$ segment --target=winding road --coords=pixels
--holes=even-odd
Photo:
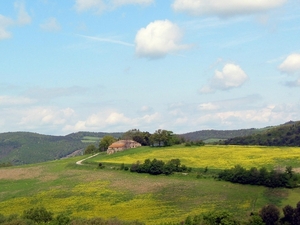
[[[82,162],[93,157],[97,156],[99,153],[97,153],[93,155],[83,159],[76,162],[77,165],[83,165]]]

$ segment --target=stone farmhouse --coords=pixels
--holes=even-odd
[[[109,146],[107,150],[107,154],[112,154],[117,152],[126,150],[127,149],[139,147],[141,146],[141,144],[135,141],[131,140],[120,140],[118,141],[113,143]]]

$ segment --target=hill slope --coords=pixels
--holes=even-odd
[[[225,141],[224,140],[224,144],[239,145],[254,145],[277,146],[300,146],[300,121],[294,122],[290,121],[290,122],[274,127],[267,129],[260,133],[254,134],[248,136],[231,138]]]
[[[85,161],[86,165],[76,165],[75,162],[87,156],[82,156],[32,165],[4,168],[0,168],[0,214],[7,216],[14,214],[22,215],[24,211],[33,207],[42,206],[53,212],[55,217],[62,213],[73,218],[91,218],[96,217],[107,218],[116,218],[127,221],[136,220],[143,222],[148,225],[169,224],[185,220],[188,215],[192,216],[216,210],[226,210],[232,213],[240,220],[248,220],[251,212],[258,212],[260,208],[266,204],[275,204],[280,208],[288,204],[294,207],[300,199],[300,193],[298,189],[271,189],[260,186],[235,184],[218,180],[213,178],[214,173],[210,166],[211,164],[217,168],[223,168],[217,157],[224,160],[224,165],[228,168],[237,163],[243,166],[251,162],[247,167],[266,165],[271,157],[275,160],[269,168],[274,168],[274,165],[278,165],[276,158],[277,153],[285,154],[283,150],[269,147],[261,147],[259,151],[265,154],[263,159],[257,152],[258,147],[232,146],[212,146],[190,147],[176,146],[177,150],[170,146],[163,150],[159,148],[142,147],[138,149],[133,149],[110,155],[103,154]],[[199,169],[187,174],[178,173],[170,176],[153,176],[135,173],[119,169],[124,161],[120,159],[120,164],[116,164],[112,167],[105,162],[114,159],[119,155],[135,157],[135,160],[129,160],[129,163],[136,162],[137,155],[142,155],[142,159],[152,156],[152,157],[169,159],[176,156],[175,153],[188,158],[192,154],[197,155],[198,163],[194,164],[198,169],[208,165],[210,169],[205,173]],[[294,162],[295,167],[299,167],[300,161],[298,159],[300,148],[294,148],[294,153],[289,151],[289,158],[281,165],[291,165],[291,158]],[[262,164],[252,160],[243,160],[240,155],[250,159],[245,154],[255,156]],[[107,167],[98,169],[99,161],[104,162]],[[191,167],[195,160],[187,160],[186,165]],[[232,162],[232,152],[236,157],[237,162]],[[221,154],[225,149],[226,155]]]
[[[66,156],[72,153],[77,150],[83,150],[87,145],[92,143],[89,141],[82,141],[87,137],[95,137],[94,141],[110,133],[81,132],[75,133],[64,136],[53,136],[27,132],[9,132],[7,133],[0,133],[0,163],[5,163],[10,162],[15,165],[21,164],[25,164],[42,162],[61,158]],[[118,137],[120,136],[120,133],[112,133],[113,136]],[[97,142],[94,143],[97,145]]]
[[[201,140],[206,141],[204,140],[215,139],[219,140],[232,138],[236,137],[245,136],[260,132],[262,130],[258,129],[253,128],[249,129],[231,130],[204,130],[192,132],[180,135],[183,137],[187,140],[194,141]]]

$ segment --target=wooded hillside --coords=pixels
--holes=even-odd
[[[92,132],[82,132],[74,133],[64,136],[58,136],[44,135],[35,133],[25,132],[10,132],[6,133],[0,133],[0,163],[11,163],[14,165],[34,163],[42,162],[52,160],[59,159],[68,155],[78,150],[83,150],[93,140],[85,139],[87,137],[95,137],[94,140],[98,140],[109,133],[98,132],[100,133]],[[121,133],[113,133],[109,135],[113,135],[119,137]],[[96,146],[98,143],[95,141]]]
[[[204,130],[192,132],[180,135],[183,137],[187,140],[193,141],[202,140],[204,141],[209,139],[213,139],[222,140],[236,137],[245,136],[260,132],[262,130],[260,129],[250,128],[250,129],[230,130]]]
[[[224,140],[224,144],[237,145],[253,145],[276,146],[300,146],[300,121],[294,122],[290,121],[290,122],[268,129],[260,133],[246,136],[244,137],[239,137],[231,138],[225,141]]]

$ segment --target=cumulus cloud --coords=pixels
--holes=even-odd
[[[59,23],[56,18],[52,17],[48,19],[44,22],[45,23],[40,24],[40,28],[46,31],[51,32],[56,32],[61,30],[61,27]]]
[[[219,105],[209,102],[210,103],[203,103],[198,106],[198,110],[203,111],[211,111],[218,110],[220,108]]]
[[[148,5],[154,2],[154,0],[113,0],[108,3],[107,3],[103,0],[76,0],[75,7],[75,9],[79,12],[81,12],[91,10],[97,13],[100,13],[104,11],[105,10],[110,9],[110,10],[121,6],[131,4]]]
[[[300,54],[295,53],[290,55],[279,65],[278,69],[282,72],[289,74],[293,74],[299,72],[300,72]]]
[[[15,7],[18,11],[18,16],[17,23],[21,25],[23,25],[31,23],[31,18],[29,14],[27,12],[25,8],[25,5],[23,3],[17,2],[15,3]]]
[[[280,6],[284,4],[288,0],[259,0],[261,1],[255,0],[229,0],[225,1],[215,0],[175,0],[172,6],[175,11],[187,13],[195,16],[210,15],[214,15],[222,17],[228,17],[238,15],[244,15],[253,14],[266,11]]]
[[[15,7],[18,11],[18,16],[17,20],[14,20],[8,17],[4,16],[0,14],[0,40],[3,39],[7,39],[12,37],[12,34],[8,31],[9,27],[19,25],[25,25],[30,23],[31,22],[31,18],[27,12],[23,3],[15,3]]]
[[[135,49],[136,53],[139,57],[154,58],[160,58],[166,56],[167,54],[175,52],[189,48],[191,46],[180,44],[183,36],[183,32],[177,25],[173,23],[168,20],[157,20],[149,24],[144,28],[140,29],[137,33],[135,39]]]
[[[150,124],[151,126],[161,119],[160,114],[156,112],[151,114],[148,113],[139,117],[128,116],[123,113],[119,112],[116,110],[109,109],[105,109],[95,113],[91,114],[84,119],[79,120],[73,124],[69,124],[64,127],[63,130],[69,132],[80,131],[84,130],[95,131],[99,131],[99,130],[111,132],[124,131],[131,129],[135,127],[144,127]]]
[[[11,37],[12,36],[10,32],[6,29],[10,26],[14,24],[14,21],[11,19],[0,14],[0,40],[3,39],[7,39]]]
[[[69,108],[61,109],[56,109],[49,107],[32,107],[34,108],[25,109],[22,113],[21,122],[20,120],[19,124],[28,129],[32,128],[36,128],[40,126],[47,125],[62,125],[66,123],[69,119],[75,113],[73,109]]]
[[[285,82],[287,83],[285,85],[289,87],[300,87],[300,79],[292,81]]]
[[[216,90],[226,90],[239,87],[243,85],[246,81],[248,78],[247,74],[240,68],[240,66],[234,64],[228,63],[223,67],[222,71],[217,70],[216,69],[215,74],[210,83],[208,86],[204,86],[200,91],[200,93],[210,93],[215,91]]]
[[[76,0],[75,7],[75,9],[79,12],[81,12],[86,11],[91,9],[97,13],[101,13],[106,7],[105,3],[101,0]]]
[[[35,102],[34,100],[26,97],[22,97],[8,96],[0,96],[0,106],[8,106],[19,105],[17,106],[31,104]]]
[[[148,5],[154,2],[154,0],[114,0],[112,1],[115,6],[119,6],[129,4],[133,4]]]

